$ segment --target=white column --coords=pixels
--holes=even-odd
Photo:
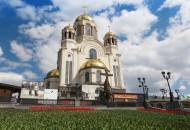
[[[109,69],[111,74],[113,74],[113,62],[112,64],[113,60],[113,54],[108,54],[107,57],[108,55],[108,60],[109,68],[107,69]],[[109,76],[109,79],[108,77],[110,84],[110,85],[113,89],[115,85],[115,84],[113,79],[114,75],[113,76]]]
[[[78,62],[77,49],[72,49],[73,53],[72,61],[73,63],[73,76],[72,74],[73,78],[72,76],[73,80],[76,76],[78,72]],[[74,82],[76,82],[75,80]]]
[[[65,73],[66,69],[65,71],[66,65],[66,50],[62,48],[60,58],[61,61],[59,62],[61,63],[60,68],[60,86],[65,86]]]
[[[122,87],[121,85],[122,89],[126,89],[125,86],[124,81],[124,77],[122,65],[121,60],[121,56],[122,55],[118,56],[118,64],[120,68],[120,75],[121,83]]]

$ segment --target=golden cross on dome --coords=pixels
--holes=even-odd
[[[108,24],[109,33],[111,29],[111,28],[110,24],[109,26]]]
[[[87,13],[88,6],[85,5],[83,6],[82,7],[84,11],[84,14],[88,14]]]

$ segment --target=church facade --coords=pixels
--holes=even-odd
[[[93,100],[98,98],[100,91],[104,88],[105,75],[102,74],[106,71],[113,75],[109,77],[109,81],[112,91],[117,92],[125,92],[125,87],[123,79],[123,73],[122,68],[121,55],[118,49],[118,44],[116,35],[112,32],[107,32],[104,37],[104,43],[100,42],[97,37],[98,33],[97,28],[95,22],[92,17],[86,14],[81,14],[83,15],[78,16],[75,21],[73,25],[69,25],[65,27],[62,31],[62,36],[61,45],[59,51],[58,50],[57,68],[49,72],[44,79],[44,84],[46,88],[53,89],[58,89],[59,94],[59,98],[64,98],[81,97],[84,99],[89,99]]]

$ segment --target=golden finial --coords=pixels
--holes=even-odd
[[[109,24],[108,27],[109,33],[111,29],[111,26]]]

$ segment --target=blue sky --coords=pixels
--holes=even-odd
[[[166,83],[162,78],[160,72],[163,70],[172,72],[172,80],[171,78],[172,89],[180,89],[182,94],[186,95],[190,95],[190,55],[189,44],[190,40],[188,37],[190,34],[190,18],[187,14],[190,9],[190,2],[187,0],[125,0],[108,0],[110,1],[94,0],[90,1],[86,0],[79,0],[74,3],[68,0],[44,0],[40,1],[32,0],[12,0],[8,1],[4,0],[0,0],[0,82],[15,84],[20,84],[22,80],[43,80],[48,71],[56,67],[57,53],[60,46],[61,29],[70,23],[72,24],[77,16],[83,13],[82,6],[87,5],[88,7],[88,12],[94,19],[97,25],[99,40],[102,41],[103,36],[108,30],[108,25],[111,25],[111,31],[115,32],[118,36],[120,49],[123,59],[124,75],[127,91],[135,92],[139,92],[138,83],[135,79],[140,76],[145,76],[147,79],[147,83],[150,88],[151,93],[154,94],[158,92],[160,88],[166,87]]]

